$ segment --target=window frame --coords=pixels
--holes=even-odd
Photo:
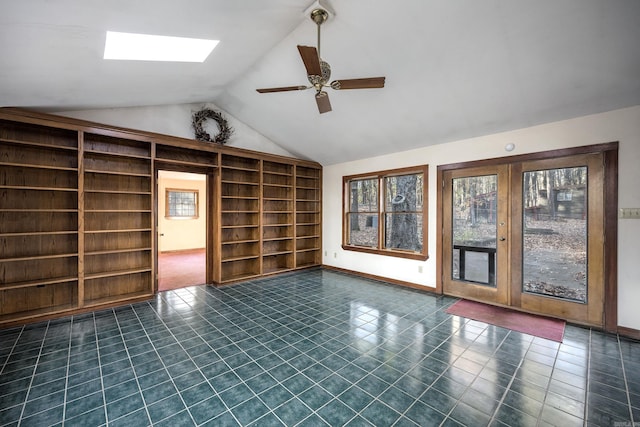
[[[342,249],[352,251],[404,258],[424,261],[428,259],[428,164],[416,166],[343,176],[342,213]],[[401,249],[385,248],[386,216],[388,212],[386,208],[386,178],[390,177],[408,175],[422,175],[422,209],[421,213],[422,225],[422,248],[420,252]],[[377,193],[378,199],[377,210],[366,214],[373,214],[378,216],[377,247],[360,246],[349,244],[350,238],[349,218],[351,206],[350,184],[354,180],[377,179],[378,185]],[[417,216],[421,214],[416,212]]]
[[[165,188],[165,218],[170,220],[173,219],[178,220],[199,219],[199,189],[169,188]],[[195,215],[191,216],[180,216],[170,215],[171,210],[171,206],[169,200],[169,196],[171,192],[176,193],[191,193],[195,194]]]

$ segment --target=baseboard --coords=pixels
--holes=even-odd
[[[621,336],[640,341],[640,330],[619,326],[617,328],[617,333]]]
[[[178,254],[185,253],[200,252],[205,250],[207,248],[194,248],[190,249],[171,250],[167,251],[159,251],[159,254]]]
[[[328,270],[332,270],[366,278],[381,281],[400,286],[426,292],[433,294],[437,294],[436,288],[422,285],[411,282],[403,281],[386,277],[374,275],[366,273],[356,271],[323,264],[321,267]]]

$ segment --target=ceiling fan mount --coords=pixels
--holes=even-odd
[[[321,8],[316,8],[311,11],[310,18],[318,25],[320,25],[327,21],[329,15],[327,11]]]
[[[260,93],[268,93],[311,89],[315,89],[316,93],[315,97],[320,114],[331,111],[331,105],[327,93],[323,89],[330,86],[333,90],[356,89],[383,88],[385,83],[385,77],[381,77],[335,80],[330,83],[331,73],[331,68],[329,64],[321,59],[320,55],[321,33],[321,25],[328,20],[329,14],[325,9],[319,8],[314,8],[310,14],[310,18],[317,26],[317,47],[297,45],[297,47],[307,72],[307,76],[310,86],[294,86],[258,89],[256,91]]]

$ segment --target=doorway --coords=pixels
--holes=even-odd
[[[605,237],[612,228],[605,215],[612,200],[607,201],[606,166],[607,153],[603,150],[572,155],[520,156],[481,164],[457,165],[438,171],[443,181],[441,203],[442,225],[441,286],[445,294],[565,319],[576,323],[604,327],[607,313],[616,313],[605,304],[605,296],[614,294],[607,286],[607,269],[613,263],[605,254]]]
[[[207,187],[205,174],[158,170],[157,181],[157,207],[158,217],[157,221],[158,249],[158,290],[162,291],[206,283],[206,249]]]

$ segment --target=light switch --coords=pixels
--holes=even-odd
[[[619,211],[619,218],[624,219],[640,219],[640,208],[620,208]]]

